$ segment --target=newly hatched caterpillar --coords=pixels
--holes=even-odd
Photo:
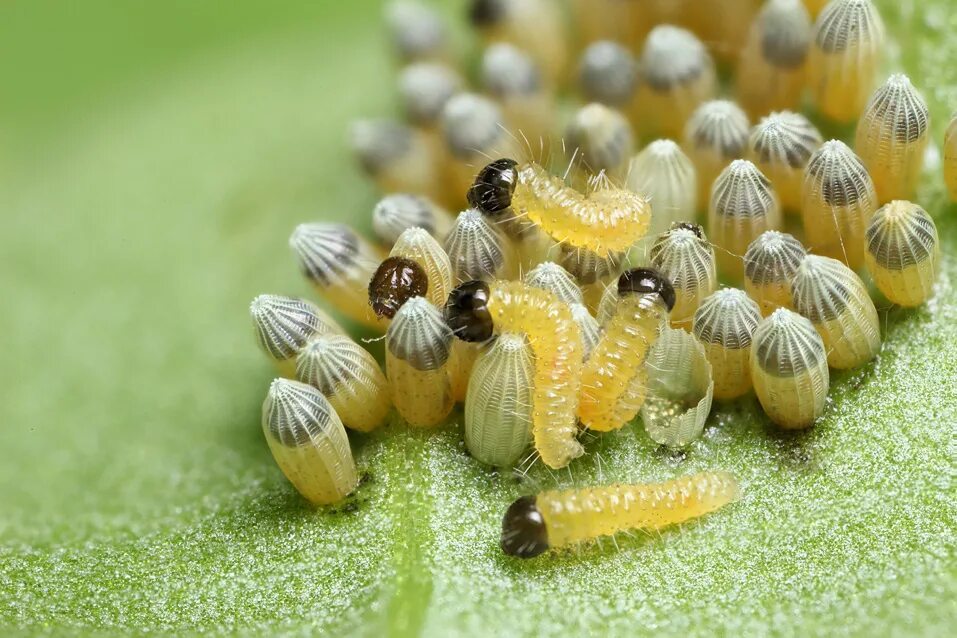
[[[372,312],[367,303],[366,288],[380,260],[380,256],[375,248],[346,225],[320,222],[299,224],[292,233],[289,243],[298,260],[301,271],[320,295],[336,308],[351,319],[372,328],[383,329],[384,325]]]
[[[879,205],[874,184],[865,166],[853,151],[841,141],[832,140],[825,143],[811,158],[806,168],[802,194],[802,215],[807,244],[815,253],[841,260],[853,269],[859,269],[863,264],[864,252],[864,230]]]
[[[419,62],[408,66],[400,73],[398,81],[398,91],[401,105],[407,119],[414,125],[426,130],[432,131],[436,129],[444,106],[452,96],[461,91],[464,83],[460,75],[447,65],[433,62]]]
[[[652,142],[633,158],[627,180],[628,187],[635,192],[643,194],[649,201],[652,211],[652,218],[648,234],[656,235],[669,229],[674,222],[695,218],[697,206],[696,198],[697,188],[697,180],[694,166],[677,143],[671,140],[663,139]]]
[[[703,104],[697,109],[689,120],[685,132],[685,148],[696,169],[698,192],[698,207],[703,208],[708,204],[708,198],[715,180],[733,160],[744,157],[750,135],[750,125],[747,116],[741,108],[733,102],[725,100],[713,100]]]
[[[920,205],[905,201],[894,201],[879,209],[872,219],[865,233],[867,248],[865,258],[868,270],[881,292],[892,302],[901,306],[910,307],[921,305],[933,295],[933,286],[937,276],[939,265],[940,248],[937,230],[933,220]]]
[[[755,164],[771,181],[780,198],[784,211],[799,213],[801,209],[804,171],[812,155],[823,143],[823,139],[814,125],[801,114],[786,111],[773,113],[762,119],[752,130],[749,142],[749,157]]]
[[[324,395],[346,427],[357,431],[368,432],[380,427],[384,422],[391,407],[391,403],[388,383],[378,364],[369,352],[347,336],[335,333],[327,333],[310,340],[297,357],[296,364],[296,375],[299,380],[316,388]]]
[[[945,136],[943,152],[944,158],[944,180],[952,201],[957,201],[957,112],[952,117],[951,122],[946,132]]]
[[[557,469],[563,467],[584,452],[576,437],[578,429],[575,418],[580,384],[581,340],[578,328],[568,307],[549,292],[531,287],[519,282],[486,282],[472,281],[461,285],[451,293],[446,310],[446,319],[450,328],[459,339],[469,342],[483,342],[494,336],[508,333],[526,337],[535,360],[532,433],[536,449],[547,466]]]
[[[857,367],[872,359],[881,348],[880,326],[876,309],[863,283],[856,273],[840,261],[823,256],[809,255],[801,263],[792,282],[792,292],[795,310],[810,320],[820,334],[827,349],[827,363],[835,369],[849,369]]]
[[[412,297],[424,297],[429,289],[429,279],[422,265],[411,259],[400,256],[390,256],[383,261],[372,276],[368,285],[368,302],[376,316],[386,319],[392,319],[401,307]]]
[[[671,324],[675,327],[690,327],[692,317],[703,299],[711,294],[717,287],[715,252],[700,226],[691,222],[677,222],[666,232],[660,235],[650,249],[650,264],[667,277],[674,289],[676,300],[670,314]]]
[[[444,195],[439,177],[440,168],[426,134],[403,123],[384,120],[361,120],[354,123],[350,131],[350,144],[361,167],[367,176],[373,180],[381,193],[404,192],[424,195],[441,202]]]
[[[694,316],[692,330],[694,336],[703,347],[706,356],[712,367],[714,383],[714,397],[718,399],[734,399],[746,394],[752,387],[750,368],[750,356],[753,334],[762,317],[758,305],[742,289],[726,288],[716,292],[704,300]]]
[[[741,279],[744,269],[743,255],[752,241],[765,231],[781,228],[782,218],[779,199],[769,180],[752,162],[745,160],[734,160],[721,174],[714,183],[711,194],[708,219],[708,233],[717,248],[717,262],[722,273],[730,278]]]
[[[605,173],[617,182],[621,181],[625,176],[634,146],[632,130],[628,121],[620,112],[600,103],[590,103],[576,112],[566,130],[566,145],[577,153],[576,165],[579,169],[580,178]]]
[[[771,230],[763,233],[750,244],[744,257],[745,273],[745,290],[759,305],[762,315],[767,316],[780,307],[794,309],[791,291],[791,282],[807,252],[801,242],[791,235],[779,231]]]
[[[845,123],[855,120],[861,113],[872,90],[884,46],[884,27],[879,14],[871,0],[834,0],[827,5],[816,20],[808,67],[808,83],[814,103],[821,113],[832,120]]]
[[[705,472],[658,484],[616,485],[561,491],[546,491],[534,496],[522,496],[508,508],[502,523],[501,548],[506,555],[522,558],[533,558],[550,549],[555,549],[633,529],[653,531],[703,516],[739,499],[741,490],[733,476],[722,472]]]
[[[386,10],[386,24],[393,50],[401,63],[410,63],[420,61],[443,61],[449,58],[447,28],[438,13],[425,4],[412,0],[398,0],[391,3]]]
[[[603,324],[604,334],[583,367],[581,374],[581,396],[578,406],[578,417],[585,427],[598,431],[610,431],[620,428],[635,417],[644,400],[644,383],[635,379],[643,379],[645,375],[644,365],[648,350],[652,346],[675,303],[675,292],[667,278],[660,272],[648,267],[626,271],[619,279],[617,286],[618,299],[614,314]]]
[[[923,166],[925,153],[929,140],[930,114],[927,104],[906,75],[894,74],[871,97],[858,124],[855,141],[855,149],[873,179],[879,202],[909,199],[914,195]]]
[[[765,5],[753,23],[737,69],[737,94],[744,109],[753,117],[758,117],[770,112],[799,107],[805,86],[805,64],[810,45],[812,26],[811,19],[801,0],[769,0]]]
[[[392,392],[392,400],[399,414],[412,426],[429,428],[441,424],[450,413],[454,404],[449,371],[453,334],[443,319],[442,312],[423,297],[418,296],[407,300],[396,313],[386,333],[386,373]]]
[[[285,379],[277,379],[272,382],[262,407],[262,428],[269,447],[278,466],[301,495],[314,505],[324,505],[338,502],[354,490],[358,482],[356,468],[345,430],[335,411],[323,395],[313,387],[299,382]]]
[[[510,277],[514,271],[516,258],[511,245],[499,229],[492,225],[480,211],[474,208],[469,208],[460,213],[455,220],[446,240],[445,248],[452,267],[453,284],[477,279],[486,280],[502,279]]]
[[[440,242],[444,242],[451,228],[453,219],[450,214],[427,197],[405,193],[398,193],[384,196],[374,207],[372,217],[372,228],[379,242],[390,249],[406,229],[417,227],[425,230]]]
[[[589,102],[597,102],[626,112],[632,107],[638,80],[638,65],[631,51],[620,43],[607,40],[595,41],[587,47],[582,54],[578,72],[578,87],[584,99]]]
[[[482,59],[481,74],[483,89],[497,101],[501,108],[507,129],[533,151],[537,151],[543,156],[548,154],[548,143],[555,125],[554,97],[544,84],[538,66],[527,52],[511,44],[499,43],[486,48]]]
[[[698,105],[714,97],[717,85],[714,63],[701,41],[692,32],[670,25],[659,25],[650,32],[645,42],[639,62],[640,81],[636,99],[637,111],[636,124],[641,125],[643,134],[676,139],[682,134],[685,124]]]
[[[256,333],[258,343],[267,356],[276,363],[281,375],[288,378],[294,378],[296,369],[295,358],[312,338],[329,333],[344,334],[343,329],[315,304],[303,299],[285,296],[264,294],[256,297],[250,305],[250,313]]]
[[[410,228],[402,233],[391,250],[390,257],[401,257],[412,261],[420,266],[426,277],[427,287],[423,295],[438,308],[443,308],[453,284],[452,279],[452,269],[449,257],[439,243],[425,230],[421,228]]]
[[[825,347],[821,337],[809,320],[788,309],[778,309],[758,325],[752,337],[750,368],[755,391],[764,411],[774,423],[785,429],[801,429],[809,427],[823,414],[829,386],[829,374]]]
[[[580,330],[583,348],[583,359],[587,359],[600,338],[600,328],[585,304],[584,297],[581,289],[572,276],[565,268],[553,262],[544,262],[527,272],[523,280],[526,285],[552,292],[561,301],[567,304],[572,311],[572,315]]]

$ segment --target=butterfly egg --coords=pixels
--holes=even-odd
[[[644,366],[648,349],[652,346],[675,303],[675,293],[668,279],[661,273],[653,269],[634,269],[624,273],[618,280],[618,302],[614,313],[603,326],[604,333],[581,370],[581,394],[578,406],[578,417],[585,427],[598,431],[609,431],[618,429],[634,418],[643,403],[646,372]]]
[[[584,452],[576,437],[579,429],[575,418],[580,384],[579,370],[582,358],[581,336],[569,308],[550,292],[530,287],[520,282],[486,282],[474,281],[460,285],[450,296],[446,309],[446,319],[453,333],[461,340],[476,343],[508,333],[525,337],[530,345],[535,362],[532,410],[532,435],[536,449],[547,466],[554,469],[561,468]]]
[[[425,61],[445,60],[449,58],[448,43],[449,39],[446,25],[438,13],[427,4],[410,0],[398,0],[389,4],[385,13],[385,20],[389,39],[396,56],[402,63]]]
[[[464,414],[466,448],[479,462],[496,467],[513,467],[531,445],[532,409],[534,400],[535,366],[534,353],[525,335],[505,333],[495,339],[485,352],[481,354],[475,365],[469,382]]]
[[[450,214],[427,197],[405,193],[398,193],[385,196],[375,205],[372,215],[372,229],[381,244],[391,248],[405,230],[414,227],[422,228],[442,243],[451,229],[453,219]]]
[[[577,79],[579,92],[586,101],[604,104],[610,107],[621,109],[626,112],[632,106],[638,81],[638,67],[636,59],[630,50],[618,42],[604,40],[591,43],[583,52],[580,60]]]
[[[781,228],[782,220],[779,199],[767,177],[751,162],[746,160],[734,160],[721,174],[712,187],[708,218],[710,238],[717,249],[717,262],[722,274],[734,279],[741,279],[744,269],[743,256],[751,242],[765,231]]]
[[[762,315],[767,316],[780,307],[793,309],[793,302],[791,292],[791,283],[797,270],[807,253],[803,245],[792,235],[778,231],[773,230],[762,233],[750,244],[744,257],[745,271],[745,290],[759,305]]]
[[[289,378],[295,377],[295,358],[311,338],[328,333],[344,333],[343,329],[315,304],[303,299],[278,295],[263,294],[256,297],[250,304],[250,312],[258,343],[267,356],[275,362],[282,376]]]
[[[582,341],[582,357],[583,361],[588,359],[600,340],[602,335],[601,329],[596,319],[585,304],[578,303],[574,303],[569,305],[574,321],[578,325]]]
[[[792,294],[796,312],[809,319],[820,334],[827,349],[827,363],[835,369],[848,369],[857,367],[871,360],[880,350],[881,342],[880,327],[876,309],[863,283],[854,271],[838,260],[816,255],[808,255],[801,263],[792,282]]]
[[[444,249],[428,232],[421,228],[410,228],[403,232],[393,247],[389,257],[401,257],[412,261],[418,264],[426,276],[427,288],[424,296],[438,308],[443,308],[453,286],[452,281],[452,269],[450,260]]]
[[[716,290],[718,284],[716,271],[715,252],[700,226],[689,222],[676,222],[670,230],[660,235],[650,249],[650,264],[670,280],[675,293],[676,300],[670,314],[671,325],[677,328],[690,328],[692,317],[703,299]]]
[[[772,111],[799,108],[805,86],[805,64],[809,51],[812,27],[810,16],[800,0],[769,0],[758,15],[753,23],[738,66],[737,75],[737,95],[744,109],[753,117],[758,117]]]
[[[296,358],[296,378],[318,389],[328,401],[345,426],[356,431],[368,432],[380,427],[384,422],[391,407],[389,385],[378,364],[369,352],[345,335],[333,333],[327,333],[311,339]]]
[[[945,136],[943,152],[944,158],[944,180],[952,201],[957,201],[957,112],[952,117],[951,122],[946,132]]]
[[[700,517],[740,499],[740,489],[734,477],[724,472],[704,472],[657,484],[615,485],[560,491],[546,491],[534,496],[522,496],[508,508],[502,523],[501,548],[506,555],[522,558],[533,558],[550,549],[556,549],[634,529],[653,531]]]
[[[599,103],[591,103],[578,110],[574,115],[566,130],[566,143],[578,156],[576,165],[582,175],[593,175],[604,173],[619,182],[625,175],[634,145],[632,130],[628,120],[618,111]]]
[[[868,270],[880,291],[892,302],[901,306],[910,307],[921,305],[933,295],[933,286],[938,274],[940,253],[938,233],[933,219],[919,205],[904,201],[894,201],[879,209],[872,219],[865,233],[866,247],[865,259]]]
[[[558,260],[561,266],[567,270],[581,286],[585,306],[592,308],[596,308],[606,288],[622,273],[626,253],[611,253],[600,255],[590,250],[566,245],[561,245],[558,249]]]
[[[760,8],[761,0],[695,0],[688,3],[684,14],[690,25],[702,38],[716,58],[724,62],[732,63],[738,60],[742,47],[747,40],[748,30]]]
[[[437,126],[444,106],[452,96],[462,90],[464,81],[456,71],[444,64],[432,62],[419,62],[408,66],[401,71],[398,80],[398,91],[400,104],[409,122],[423,129],[432,129]]]
[[[402,123],[386,120],[361,120],[353,123],[350,130],[350,145],[360,165],[367,176],[373,180],[379,190],[384,193],[405,192],[424,195],[437,200],[443,195],[439,178],[439,169],[435,155],[425,135]]]
[[[759,323],[752,337],[750,368],[755,391],[764,411],[774,423],[785,429],[801,429],[809,427],[823,414],[829,386],[829,373],[824,342],[809,320],[788,309],[779,309]]]
[[[821,12],[830,0],[803,0],[804,4],[812,18],[816,18]]]
[[[879,202],[886,203],[892,200],[907,199],[913,196],[916,190],[929,140],[930,115],[927,104],[905,74],[894,74],[871,97],[858,124],[855,142],[855,149],[873,179]]]
[[[787,111],[773,113],[763,118],[752,130],[749,142],[749,158],[771,181],[781,200],[784,210],[799,213],[801,209],[804,171],[812,155],[823,144],[823,139],[814,125],[802,115]]]
[[[501,108],[508,131],[531,151],[537,151],[543,156],[547,155],[546,147],[555,126],[554,98],[550,90],[546,90],[539,69],[534,60],[526,51],[507,43],[498,43],[488,47],[483,54],[481,68],[481,82],[486,93],[495,99]]]
[[[566,269],[554,262],[542,262],[526,273],[523,280],[526,285],[551,292],[562,302],[569,305],[574,304],[583,304],[584,300],[581,289],[572,276]]]
[[[707,205],[709,194],[716,179],[732,161],[744,157],[749,139],[750,125],[747,116],[739,106],[727,100],[714,100],[702,104],[694,113],[688,122],[685,132],[685,148],[696,169],[698,193],[698,207],[703,208]]]
[[[750,356],[753,334],[762,317],[758,305],[742,289],[726,288],[717,291],[705,299],[694,315],[692,333],[703,348],[705,356],[711,365],[714,382],[714,397],[721,400],[734,399],[744,395],[752,388],[750,368]]]
[[[314,505],[324,505],[338,502],[355,490],[358,481],[356,468],[345,430],[335,411],[323,395],[313,387],[299,382],[285,379],[277,379],[272,382],[262,408],[262,427],[267,443],[278,466],[301,495]]]
[[[636,122],[641,123],[641,134],[677,138],[682,134],[686,122],[700,104],[713,98],[716,93],[717,83],[714,63],[701,41],[690,31],[670,25],[661,25],[654,28],[647,37],[639,61],[639,86],[636,99],[637,109]]]
[[[451,411],[454,404],[451,388],[449,366],[453,336],[440,311],[423,297],[412,297],[398,310],[386,334],[386,373],[391,389],[393,403],[401,416],[412,426],[430,428],[441,424]]]
[[[824,144],[811,158],[805,170],[805,177],[802,189],[802,214],[807,246],[816,253],[841,260],[852,268],[857,269],[863,265],[864,249],[864,230],[879,205],[874,184],[865,166],[853,151],[841,141],[833,140]]]
[[[445,248],[452,267],[453,283],[460,283],[472,280],[490,280],[510,277],[514,271],[515,258],[511,244],[498,228],[491,223],[484,215],[474,208],[469,208],[460,213],[455,220],[446,240]]]
[[[652,217],[649,230],[650,234],[656,235],[668,230],[674,222],[696,218],[696,202],[697,180],[694,166],[675,141],[662,139],[652,142],[633,158],[627,180],[628,188],[647,197],[652,210]]]
[[[348,226],[342,224],[318,222],[301,224],[295,228],[290,238],[289,243],[298,260],[300,269],[318,293],[338,310],[353,320],[369,327],[381,329],[385,326],[373,313],[368,306],[366,292],[368,284],[380,260],[377,250]]]
[[[572,4],[574,24],[581,43],[586,44],[604,40],[612,41],[631,47],[641,43],[652,28],[663,19],[664,15],[659,5],[670,3],[673,0],[642,0],[638,2],[615,0],[574,0]]]
[[[884,27],[878,11],[871,0],[833,0],[822,11],[815,22],[810,56],[808,63],[808,84],[815,107],[825,116],[838,122],[850,123],[860,115],[872,90],[884,46]]]

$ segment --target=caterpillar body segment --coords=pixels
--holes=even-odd
[[[673,286],[676,297],[675,305],[670,314],[671,323],[675,327],[690,327],[692,317],[703,299],[711,294],[718,286],[714,249],[699,225],[689,222],[678,222],[668,231],[660,235],[652,246],[650,252],[650,264],[667,277]]]
[[[750,297],[758,302],[762,315],[767,316],[780,307],[793,309],[793,301],[791,291],[791,282],[807,252],[803,245],[790,234],[770,229],[759,235],[749,246],[744,256],[745,270],[745,289]]]
[[[296,357],[312,338],[328,333],[345,334],[340,325],[317,306],[306,300],[299,298],[268,294],[257,296],[250,305],[250,313],[258,343],[265,354],[276,364],[282,377],[295,378]]]
[[[865,232],[867,250],[865,257],[867,268],[879,290],[892,302],[900,306],[911,307],[921,305],[933,296],[933,286],[938,274],[940,257],[940,243],[935,223],[923,208],[910,202],[894,201],[878,210]]]
[[[705,355],[711,364],[714,383],[714,397],[723,400],[738,398],[751,390],[752,386],[750,367],[750,357],[753,334],[762,317],[757,303],[740,289],[724,288],[706,298],[694,315],[692,334],[703,347]]]
[[[749,145],[749,157],[761,171],[769,178],[780,198],[785,211],[789,212],[800,213],[805,169],[812,155],[824,143],[821,135],[811,122],[801,114],[786,111],[773,113],[764,118],[752,130]]]
[[[945,135],[943,151],[944,181],[952,201],[957,201],[957,113],[955,113],[947,130]]]
[[[725,100],[713,100],[702,104],[689,119],[685,132],[685,148],[696,169],[698,190],[698,206],[702,209],[706,207],[714,182],[733,161],[744,157],[746,151],[750,133],[750,124],[747,116],[741,108],[733,102]]]

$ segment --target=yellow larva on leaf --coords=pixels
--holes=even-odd
[[[957,112],[952,117],[950,124],[946,132],[945,136],[943,152],[944,180],[952,201],[957,201]]]
[[[853,269],[859,269],[863,264],[864,252],[864,231],[878,205],[874,183],[865,166],[849,147],[839,140],[831,140],[823,145],[811,158],[806,168],[802,194],[802,213],[807,246],[815,253],[841,260]]]
[[[852,122],[860,115],[872,90],[884,47],[884,27],[879,14],[871,0],[834,0],[825,7],[816,20],[808,67],[808,85],[817,109],[828,118],[843,123]]]
[[[627,119],[619,111],[599,103],[590,103],[576,112],[566,130],[566,147],[576,154],[576,165],[581,175],[589,176],[604,173],[617,181],[622,180],[625,176],[634,146],[632,129]]]
[[[620,43],[607,40],[592,42],[582,53],[578,71],[578,87],[584,99],[589,102],[596,102],[620,109],[625,112],[632,106],[638,81],[638,65],[631,51]]]
[[[288,378],[295,378],[295,358],[312,338],[329,333],[344,334],[343,329],[315,304],[301,298],[264,294],[256,297],[250,305],[250,312],[259,345],[268,357],[275,362],[281,375]]]
[[[423,228],[439,242],[444,242],[451,228],[453,220],[450,214],[427,197],[405,193],[398,193],[384,196],[374,207],[372,217],[372,228],[379,242],[388,249],[392,247],[404,230],[414,227]]]
[[[385,20],[389,37],[396,56],[400,62],[407,63],[422,61],[441,61],[449,59],[447,27],[436,11],[426,4],[413,0],[396,0],[388,6],[385,15]]]
[[[809,320],[788,309],[778,309],[758,325],[752,337],[750,368],[755,391],[764,411],[774,423],[785,429],[802,429],[812,426],[824,411],[829,385],[829,373],[824,342]]]
[[[924,162],[924,156],[929,142],[930,114],[927,104],[905,74],[894,74],[871,97],[858,124],[855,141],[855,149],[872,177],[880,203],[911,198],[915,193]]]
[[[910,307],[921,305],[933,295],[933,288],[939,269],[940,246],[937,230],[933,220],[920,205],[905,201],[894,201],[879,209],[872,219],[865,233],[867,248],[865,258],[868,270],[881,292],[892,302],[901,306]]]
[[[823,140],[819,132],[807,118],[797,113],[785,111],[771,114],[763,119],[752,129],[749,145],[749,157],[762,172],[769,178],[780,198],[784,211],[798,213],[801,209],[804,171],[812,155],[822,144]]]
[[[448,295],[452,288],[452,270],[450,260],[444,249],[439,244],[427,231],[421,228],[410,228],[402,233],[391,250],[389,257],[401,257],[416,262],[424,272],[428,283],[425,297],[438,308],[443,308]]]
[[[692,331],[695,337],[702,345],[706,356],[712,367],[714,383],[714,397],[718,399],[732,399],[740,397],[751,390],[750,356],[753,334],[762,317],[756,302],[740,289],[726,288],[716,292],[705,300],[694,316]]]
[[[368,351],[343,334],[329,333],[311,339],[297,358],[296,375],[299,380],[316,388],[325,396],[346,427],[363,432],[372,431],[383,424],[391,407],[390,395],[388,383],[378,364]]]
[[[444,64],[432,62],[420,62],[407,66],[400,74],[398,80],[398,90],[401,106],[409,122],[416,126],[426,130],[433,130],[437,127],[444,106],[452,96],[461,91],[464,83],[459,73]]]
[[[729,474],[721,472],[705,472],[658,484],[616,485],[561,491],[546,491],[534,496],[522,496],[508,508],[502,523],[501,548],[506,555],[522,558],[533,558],[550,549],[556,549],[634,529],[653,531],[703,516],[739,499],[740,491],[737,481]]]
[[[703,208],[707,205],[712,186],[721,173],[736,159],[743,158],[746,152],[750,131],[750,124],[746,114],[736,103],[725,100],[714,100],[703,104],[697,109],[689,120],[685,132],[685,148],[696,169],[698,192],[698,207]]]
[[[652,142],[633,158],[626,183],[630,189],[645,196],[651,205],[652,215],[649,233],[656,235],[669,229],[672,223],[696,218],[697,208],[697,179],[694,165],[677,143],[671,140],[663,139]]]
[[[791,282],[807,252],[802,244],[790,234],[772,230],[764,232],[750,244],[744,257],[745,271],[745,291],[759,304],[762,315],[767,316],[780,307],[793,309],[793,302],[791,292]]]
[[[670,314],[671,325],[677,327],[690,327],[692,317],[703,299],[711,294],[718,287],[714,250],[700,226],[691,222],[676,222],[670,230],[660,235],[650,249],[650,264],[667,277],[674,289],[676,300]]]
[[[555,126],[554,95],[545,86],[538,66],[526,51],[506,42],[490,45],[484,52],[481,69],[482,85],[486,93],[493,97],[500,106],[509,134],[522,141],[533,153],[548,154],[548,143]]]
[[[809,255],[801,262],[792,282],[792,293],[795,311],[810,320],[820,334],[827,349],[827,363],[835,369],[852,369],[869,361],[879,352],[881,343],[880,326],[876,309],[863,283],[857,274],[840,261],[823,256]]]
[[[450,295],[446,311],[448,325],[459,339],[469,342],[483,342],[494,336],[508,333],[526,337],[531,347],[535,363],[532,433],[535,447],[545,464],[552,468],[561,468],[584,452],[576,437],[578,429],[575,417],[578,401],[582,344],[578,327],[568,307],[553,294],[518,282],[491,282],[472,281],[461,285]]]
[[[276,379],[271,385],[262,407],[262,427],[266,440],[276,462],[286,477],[309,502],[315,505],[324,505],[338,502],[354,490],[358,481],[356,469],[346,432],[338,416],[324,396],[311,386],[292,380]]]
[[[443,201],[444,193],[440,177],[440,167],[427,135],[402,123],[386,120],[360,120],[352,125],[350,132],[350,144],[362,170],[371,178],[381,193],[405,192],[427,196],[436,201]]]

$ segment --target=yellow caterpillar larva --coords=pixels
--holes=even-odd
[[[894,74],[871,97],[858,124],[855,141],[855,149],[873,179],[879,203],[907,199],[914,195],[923,166],[925,153],[929,140],[930,114],[927,104],[905,74]]]
[[[439,176],[440,170],[432,147],[429,143],[427,135],[404,124],[388,120],[360,120],[352,125],[350,132],[350,143],[353,151],[366,175],[374,181],[381,193],[404,192],[425,195],[437,201],[442,201],[443,191]]]
[[[709,226],[708,233],[717,249],[717,260],[720,270],[724,275],[737,280],[742,277],[744,269],[743,255],[752,241],[765,231],[780,228],[782,221],[779,199],[768,179],[752,162],[745,160],[734,160],[721,174],[713,184],[708,218]]]
[[[374,207],[372,217],[372,228],[380,243],[390,249],[404,230],[414,227],[423,228],[440,242],[444,242],[451,228],[453,219],[450,214],[427,197],[405,193],[398,193],[383,197]]]
[[[534,496],[522,496],[508,508],[502,523],[501,548],[506,555],[522,558],[533,558],[550,549],[555,549],[633,529],[653,531],[703,516],[739,499],[741,490],[733,476],[722,472],[705,472],[658,484],[616,485],[563,491],[546,491]]]
[[[823,414],[829,386],[829,374],[825,347],[821,337],[809,320],[788,309],[778,309],[758,325],[752,337],[750,368],[755,391],[764,411],[774,423],[786,429],[801,429],[809,427]]]
[[[904,201],[894,201],[879,209],[872,219],[865,233],[867,248],[865,258],[868,270],[882,293],[892,302],[901,306],[910,307],[921,305],[933,295],[933,286],[938,274],[940,249],[937,230],[933,220],[920,205]]]
[[[546,465],[552,468],[561,468],[584,452],[576,437],[578,429],[575,417],[579,392],[581,353],[581,339],[578,328],[568,307],[549,292],[531,287],[519,282],[486,282],[474,281],[460,285],[450,295],[446,311],[448,325],[459,339],[469,342],[483,342],[495,335],[509,333],[526,337],[531,347],[535,362],[532,433],[536,449]]]
[[[442,423],[451,411],[454,404],[450,383],[449,364],[453,334],[443,320],[442,313],[423,297],[413,297],[404,303],[395,315],[386,334],[386,373],[391,389],[393,402],[400,415],[413,427],[434,427]]]
[[[527,52],[511,44],[499,43],[489,46],[485,51],[482,59],[481,76],[483,89],[498,102],[501,108],[508,131],[532,152],[547,156],[548,144],[555,127],[554,98],[551,91],[545,88],[538,66]]]
[[[410,123],[425,130],[434,130],[437,126],[444,106],[452,96],[462,90],[464,82],[459,73],[444,64],[432,62],[419,62],[410,65],[403,69],[398,78],[398,91],[401,107]]]
[[[801,263],[792,282],[792,294],[796,311],[810,320],[821,336],[828,352],[827,361],[830,366],[837,369],[848,369],[857,367],[871,360],[879,352],[881,343],[880,326],[876,309],[863,283],[856,273],[840,261],[823,256],[809,255]]]
[[[647,36],[639,62],[640,82],[636,100],[637,110],[636,124],[642,127],[642,134],[676,139],[682,134],[685,124],[698,105],[714,97],[717,85],[714,63],[701,41],[690,31],[670,25],[661,25],[654,28]]]
[[[583,349],[583,359],[587,359],[600,338],[600,329],[595,319],[584,304],[584,299],[582,291],[570,273],[561,266],[553,262],[544,262],[527,272],[523,280],[526,285],[551,292],[571,309],[574,320],[578,324],[582,339]]]
[[[466,448],[479,462],[496,467],[511,467],[521,458],[531,443],[532,414],[535,390],[535,359],[533,350],[525,335],[505,333],[497,337],[488,349],[480,355],[473,369],[464,410]]]
[[[745,273],[745,290],[759,305],[762,315],[767,316],[780,307],[793,309],[791,290],[791,282],[800,264],[807,253],[803,245],[792,235],[778,231],[771,230],[763,233],[750,244],[744,257]]]
[[[946,132],[945,136],[943,152],[944,158],[943,162],[944,168],[944,180],[952,201],[957,201],[957,112],[952,117],[951,122]]]
[[[675,293],[668,279],[656,270],[643,268],[626,271],[618,280],[618,301],[614,315],[603,325],[604,333],[582,370],[581,377],[581,396],[578,406],[578,417],[585,427],[598,431],[611,431],[621,427],[635,417],[644,399],[643,387],[635,386],[634,380],[645,375],[644,365],[648,350],[653,345],[675,302]]]
[[[292,297],[264,294],[256,297],[252,302],[249,309],[258,342],[266,355],[275,362],[282,376],[292,379],[295,375],[295,358],[311,338],[328,333],[344,333],[343,329],[330,317],[317,306],[306,300]]]
[[[424,296],[438,308],[443,308],[452,287],[452,270],[450,260],[442,246],[425,230],[421,228],[410,228],[402,233],[391,250],[389,257],[401,257],[417,263],[423,270],[427,279],[427,289]]]
[[[298,260],[301,271],[320,295],[336,308],[351,319],[371,328],[384,329],[385,324],[373,314],[367,303],[366,288],[381,258],[375,248],[346,225],[334,223],[305,223],[296,227],[288,241]]]
[[[505,236],[476,209],[470,208],[460,213],[455,220],[446,240],[445,248],[452,267],[453,283],[460,283],[476,279],[487,280],[510,277],[514,270],[515,260],[512,247]]]
[[[420,2],[409,0],[397,0],[388,5],[385,15],[387,30],[396,57],[404,64],[419,61],[429,61],[444,60],[449,59],[447,27],[438,13],[427,5]]]
[[[859,269],[863,264],[864,250],[864,230],[879,205],[874,184],[866,168],[858,157],[842,141],[832,140],[824,144],[811,158],[806,168],[802,194],[802,213],[807,245],[815,253],[841,260],[853,269]]]
[[[383,424],[391,407],[388,383],[378,364],[369,352],[343,334],[327,333],[310,340],[296,358],[296,375],[299,381],[317,388],[329,402],[346,427],[363,432],[372,431]]]
[[[634,147],[632,130],[628,120],[618,111],[599,103],[591,103],[577,111],[566,130],[566,147],[576,155],[576,165],[579,169],[579,178],[604,173],[617,182],[621,181],[625,176]]]
[[[671,325],[675,327],[690,327],[692,317],[703,299],[711,294],[717,287],[715,252],[700,226],[691,222],[677,222],[666,232],[660,235],[652,246],[649,253],[651,265],[667,277],[674,289],[676,300],[670,314]]]
[[[656,235],[669,229],[672,223],[696,218],[697,208],[696,196],[697,190],[697,180],[694,166],[677,143],[671,140],[662,139],[652,142],[633,158],[629,171],[627,184],[630,189],[645,196],[651,205],[652,213],[649,234]]]
[[[725,100],[714,100],[702,104],[694,113],[688,122],[685,133],[685,148],[696,169],[698,192],[698,207],[703,208],[707,205],[712,186],[716,179],[733,160],[744,157],[749,139],[750,125],[746,114],[735,103]]]
[[[582,343],[582,359],[586,360],[590,358],[591,354],[601,339],[602,333],[601,329],[597,321],[585,304],[575,303],[569,305],[573,318],[578,326],[581,335]]]
[[[338,502],[354,490],[358,481],[356,469],[346,433],[338,416],[324,396],[316,389],[300,382],[284,379],[277,379],[272,382],[262,408],[262,427],[266,440],[276,462],[288,480],[312,505],[323,505]]]
[[[649,351],[645,365],[648,374],[647,395],[640,411],[645,430],[656,443],[674,448],[684,447],[700,436],[712,407],[715,385],[713,378],[713,369],[702,345],[684,330],[666,327]]]
[[[706,356],[712,367],[714,382],[714,397],[718,399],[734,399],[746,394],[752,387],[750,368],[750,354],[753,334],[762,317],[758,305],[742,289],[726,288],[717,291],[706,299],[694,315],[692,331],[694,336],[703,347]]]
[[[800,0],[769,0],[753,23],[737,69],[737,95],[744,109],[753,117],[758,117],[773,111],[799,108],[805,85],[805,64],[810,44],[812,26],[810,16]]]
[[[632,107],[638,80],[638,65],[631,51],[620,43],[607,40],[592,42],[584,51],[579,64],[578,77],[578,87],[583,98],[588,102],[597,102],[627,112]]]
[[[821,135],[811,122],[801,114],[785,111],[771,114],[763,119],[752,130],[749,142],[749,157],[762,172],[769,178],[780,198],[785,211],[799,213],[801,209],[804,171],[812,155],[823,143]]]
[[[873,87],[884,44],[884,27],[878,11],[870,0],[834,0],[825,7],[816,20],[808,66],[808,83],[815,105],[822,114],[835,121],[846,123],[851,122],[861,114]]]

